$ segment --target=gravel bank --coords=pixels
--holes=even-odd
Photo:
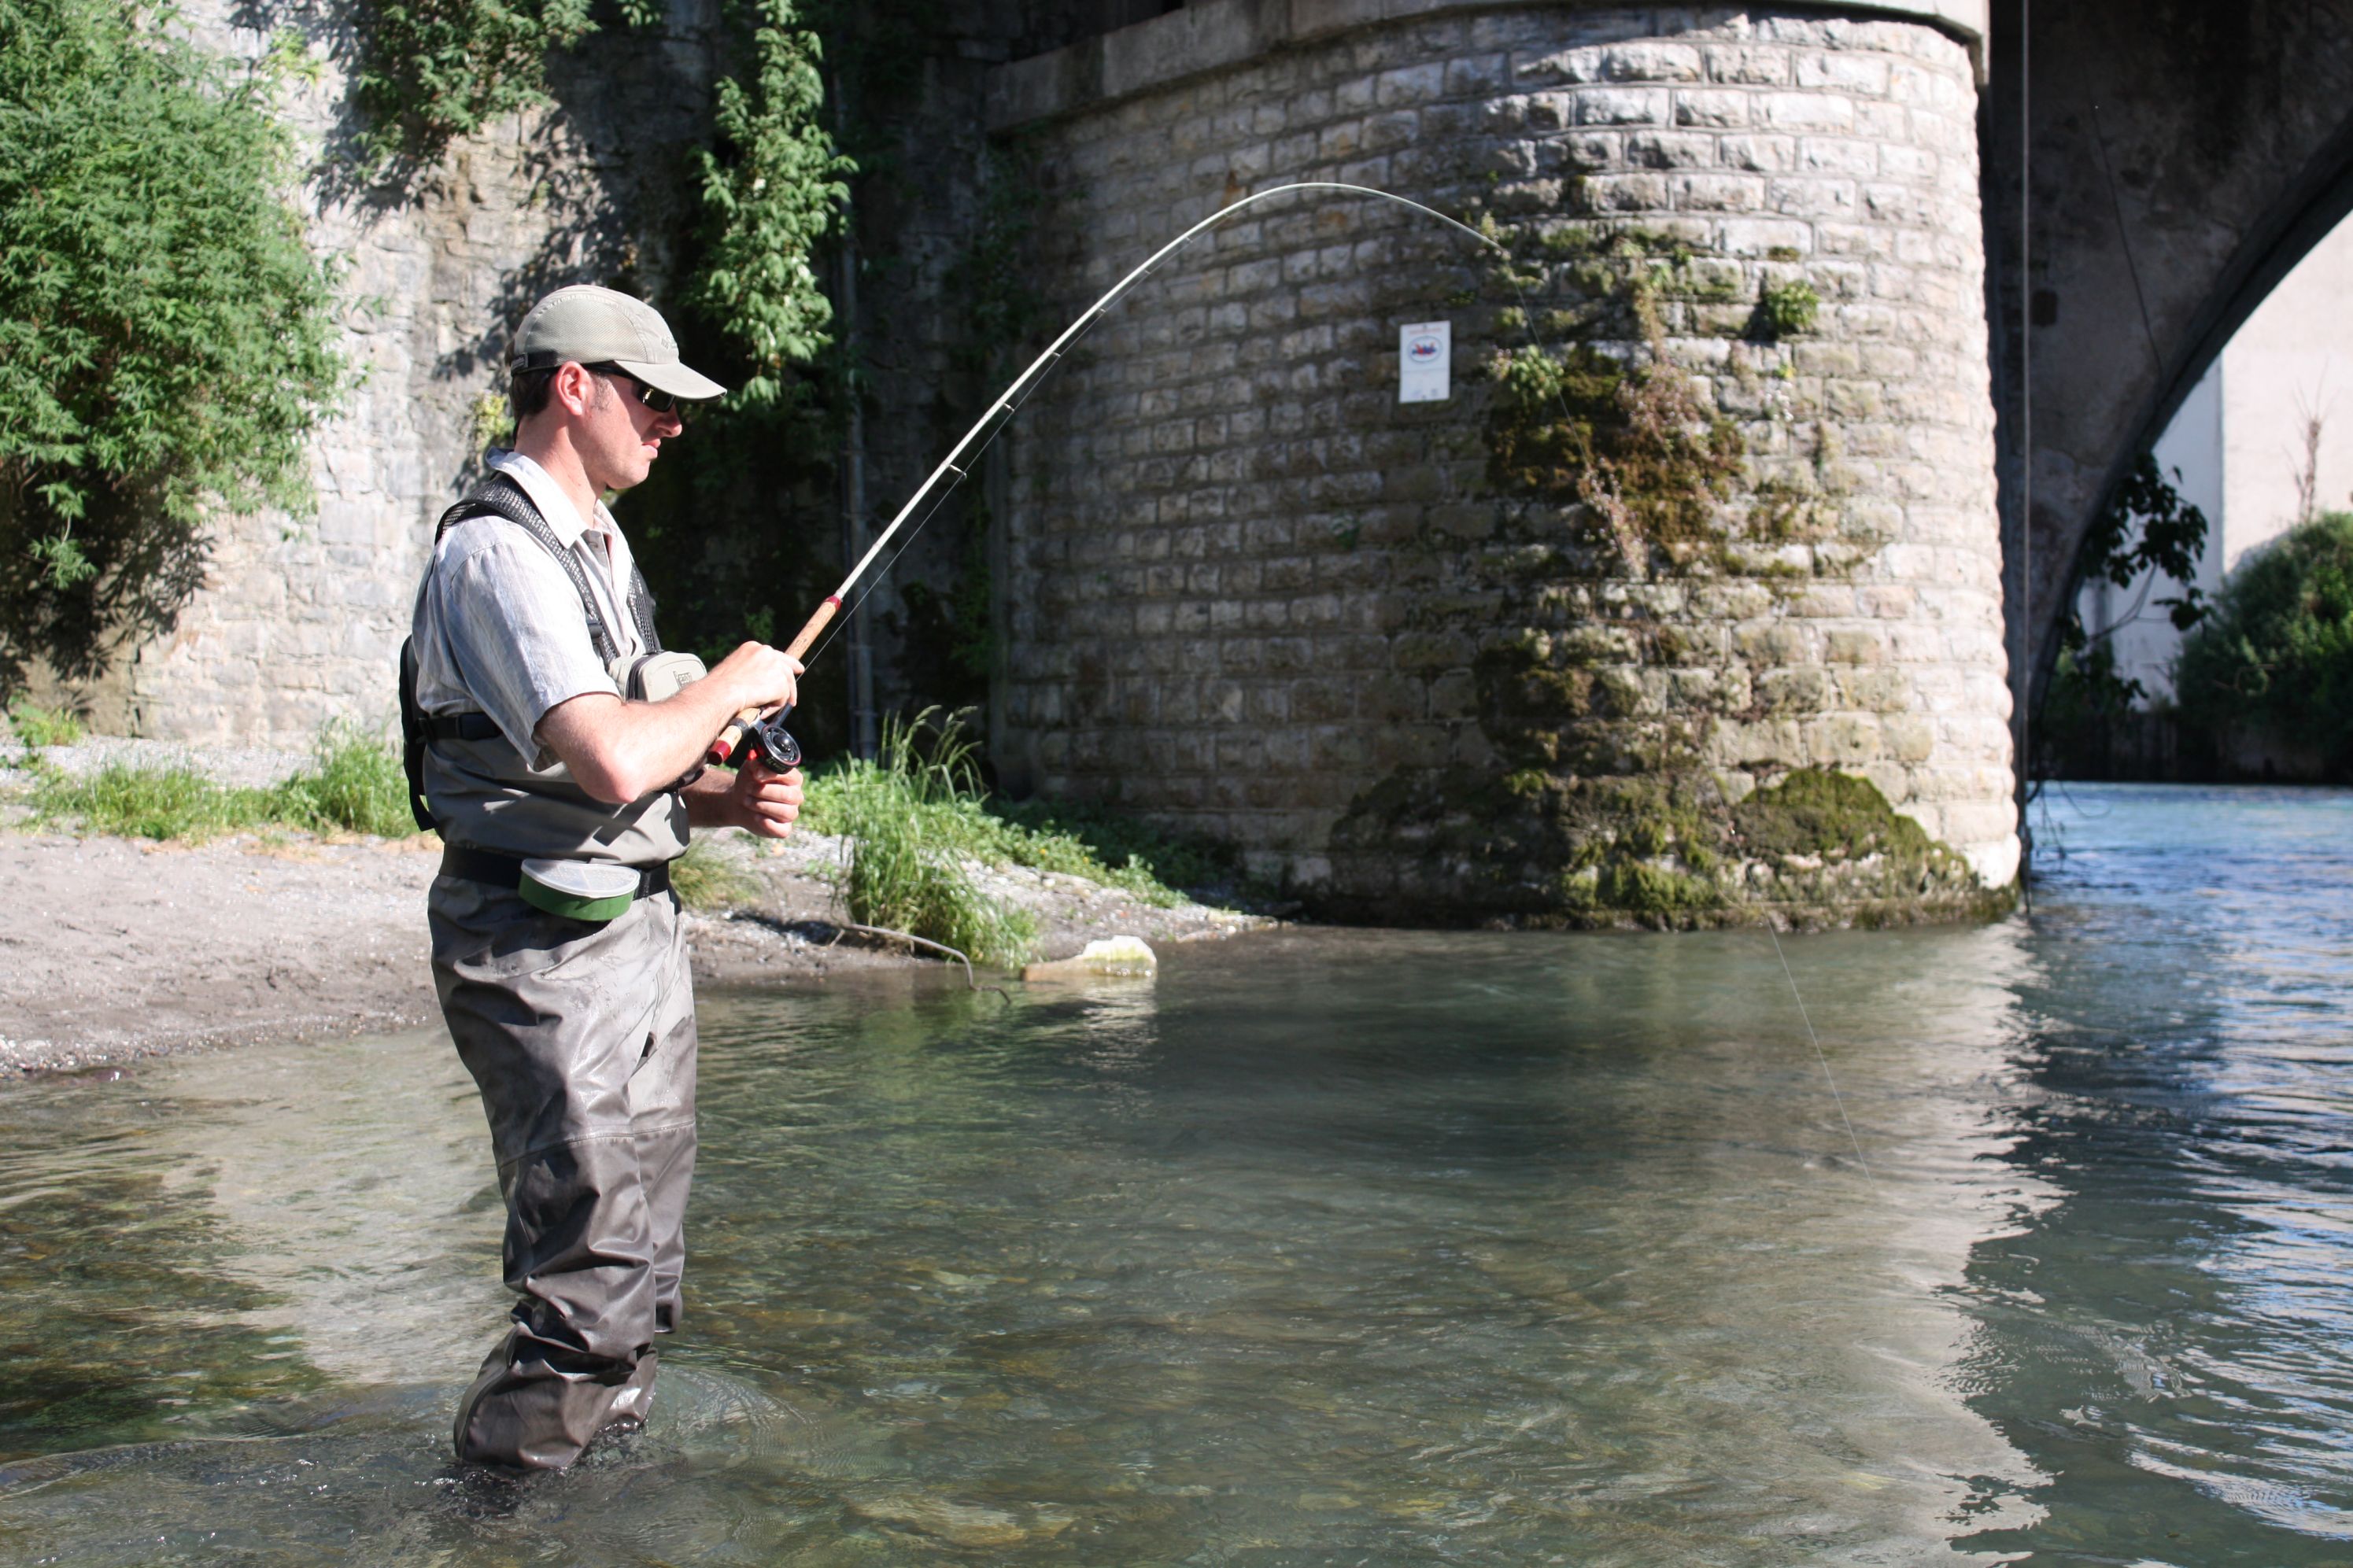
[[[423,900],[438,864],[438,838],[239,835],[194,846],[38,830],[20,801],[22,771],[0,766],[0,882],[10,912],[0,923],[0,1076],[114,1066],[143,1057],[267,1039],[322,1037],[417,1024],[438,1016],[429,977]],[[689,916],[697,975],[719,983],[818,984],[842,969],[933,963],[841,932],[834,884],[841,841],[812,833],[770,847],[730,829],[710,839],[753,882],[758,895],[733,912]],[[1156,945],[1230,935],[1268,922],[1194,904],[1159,910],[1082,879],[1012,868],[980,872],[989,892],[1018,901],[1038,918],[1041,957],[1067,956],[1095,938],[1128,932]],[[46,752],[51,763],[78,773],[114,761],[192,767],[225,784],[261,785],[287,776],[308,760],[303,754],[103,738]]]

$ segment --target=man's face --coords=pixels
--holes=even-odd
[[[589,479],[599,492],[627,490],[646,479],[663,439],[682,434],[683,423],[676,412],[657,413],[644,406],[637,383],[627,375],[609,372],[587,372],[596,387],[586,415],[575,434],[575,443]]]

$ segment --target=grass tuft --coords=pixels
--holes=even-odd
[[[346,831],[386,837],[404,837],[417,831],[407,801],[406,779],[400,757],[391,746],[349,725],[331,724],[320,731],[311,767],[290,777],[270,792],[279,821],[317,831]]]
[[[765,897],[759,881],[726,858],[706,840],[693,841],[683,855],[670,862],[671,885],[683,906],[701,912],[718,912],[760,904]]]
[[[117,762],[83,775],[69,775],[47,763],[38,764],[30,798],[37,818],[50,824],[75,823],[85,832],[160,840],[177,839],[195,841],[266,826],[271,821],[269,791],[222,785],[190,768],[141,766]]]
[[[84,775],[69,775],[50,764],[37,764],[30,799],[37,818],[50,824],[73,823],[85,832],[161,840],[200,841],[229,833],[282,828],[322,833],[346,831],[399,837],[414,831],[400,761],[388,745],[348,726],[331,726],[322,731],[311,766],[272,787],[224,786],[193,769],[112,763]]]
[[[84,738],[84,730],[76,716],[63,710],[44,708],[20,698],[10,703],[5,713],[8,725],[21,743],[32,748],[77,744]]]
[[[851,761],[813,781],[802,821],[813,830],[847,837],[851,843],[844,891],[852,921],[898,930],[962,951],[976,961],[1012,968],[1029,957],[1036,930],[1029,914],[982,893],[964,866],[966,858],[1004,860],[987,852],[1004,827],[981,808],[985,794],[974,761],[974,746],[954,717],[942,720],[929,708],[911,721],[893,718],[886,722],[878,762]]]

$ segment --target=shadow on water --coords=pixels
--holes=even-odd
[[[1663,1563],[2345,1561],[2344,1152],[2339,1037],[2347,978],[2332,801],[2191,801],[2100,796],[2034,926],[1815,936],[1788,944],[1823,1041],[1815,1056],[1769,943],[1752,932],[1671,939],[1315,931],[1171,952],[1158,984],[1025,991],[1013,1005],[902,978],[705,999],[704,1119],[686,1316],[649,1429],[561,1477],[490,1486],[444,1462],[447,1407],[499,1320],[496,1202],[469,1086],[435,1035],[164,1063],[126,1084],[38,1084],[0,1094],[0,1268],[12,1362],[0,1429],[0,1557],[63,1563],[893,1563],[936,1553],[1015,1562]]]

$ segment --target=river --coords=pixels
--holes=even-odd
[[[496,1195],[471,1090],[438,1033],[175,1058],[115,1081],[36,1081],[0,1091],[0,1559],[39,1563],[880,1563],[944,1558],[1024,1563],[2337,1563],[2353,1561],[2353,1371],[2345,1281],[2353,1271],[2353,794],[2072,785],[2039,810],[2045,870],[2032,915],[1980,929],[1676,937],[1304,931],[1170,952],[1158,982],[973,995],[938,973],[704,1001],[704,1150],[691,1221],[688,1307],[648,1431],[521,1486],[461,1475],[445,1460],[447,1411],[499,1322]]]

